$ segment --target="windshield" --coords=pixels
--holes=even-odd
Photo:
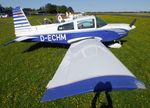
[[[94,19],[84,19],[86,20],[81,20],[77,22],[78,26],[78,29],[83,29],[90,28],[94,28],[95,27],[94,23]]]
[[[96,17],[96,20],[97,28],[99,28],[106,25],[108,24],[103,20],[98,17]]]

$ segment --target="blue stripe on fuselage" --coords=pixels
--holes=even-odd
[[[123,37],[127,36],[128,32],[127,30],[121,29],[119,29],[123,31],[122,33],[118,32],[117,33],[115,28],[114,32],[112,28],[111,30],[98,30],[85,32],[81,32],[67,33],[62,33],[64,32],[57,34],[49,34],[41,35],[37,35],[35,36],[39,38],[37,38],[32,40],[32,41],[41,42],[46,42],[57,43],[68,44],[67,41],[73,39],[84,37],[98,37],[102,38],[102,42],[107,42],[119,39]]]
[[[127,36],[128,32],[127,30],[122,30],[125,32],[121,34],[116,32],[117,31],[110,30],[112,31],[106,30],[99,30],[95,31],[85,32],[71,33],[67,35],[67,38],[70,38],[67,40],[72,39],[73,36],[73,38],[84,37],[89,37],[87,36],[92,37],[98,37],[102,38],[102,42],[107,42],[119,39],[125,36]]]

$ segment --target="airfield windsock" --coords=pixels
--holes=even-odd
[[[20,7],[15,7],[17,8],[13,8],[12,12],[13,12],[14,23],[15,33],[17,37],[22,36],[20,35],[24,32],[29,32],[27,31],[31,30],[31,26],[28,20],[23,11]]]

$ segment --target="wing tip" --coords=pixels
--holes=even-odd
[[[137,88],[142,90],[146,89],[146,87],[144,83],[140,81],[137,80],[135,83],[137,87]]]
[[[6,46],[15,42],[17,41],[13,40],[8,42],[7,42],[2,45],[5,46]]]
[[[47,92],[46,94],[47,90],[46,90],[43,96],[40,101],[41,102],[45,102],[49,100],[51,99],[49,99],[47,100],[46,96]]]

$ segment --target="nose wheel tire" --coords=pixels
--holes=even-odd
[[[116,39],[113,44],[108,45],[109,48],[121,48],[121,46],[122,46],[120,41],[116,41]]]

